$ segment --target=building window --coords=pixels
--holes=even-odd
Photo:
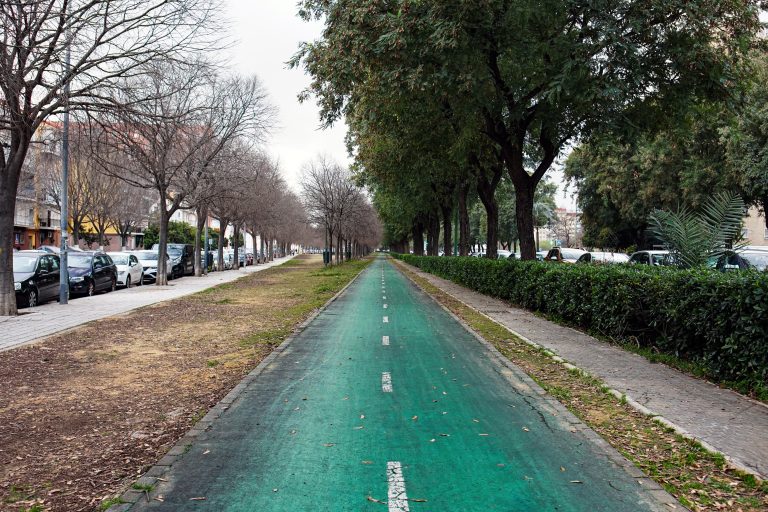
[[[14,242],[15,244],[20,245],[21,243],[21,233],[17,232],[15,233],[14,234]]]
[[[764,233],[764,240],[768,240],[768,228],[765,228]]]

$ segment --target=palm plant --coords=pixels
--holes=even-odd
[[[649,231],[663,242],[664,246],[670,253],[674,264],[683,268],[704,266],[710,258],[718,258],[728,251],[737,251],[746,245],[741,239],[741,233],[745,204],[741,196],[731,192],[722,192],[711,197],[700,212],[695,212],[686,207],[681,208],[676,212],[655,209],[649,217]]]

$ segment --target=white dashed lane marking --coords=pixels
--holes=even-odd
[[[391,393],[393,390],[391,376],[390,372],[383,372],[381,378],[382,391],[386,393]]]
[[[383,319],[383,323],[389,323],[389,321],[388,316],[384,316]]]
[[[385,346],[389,346],[390,341],[389,336],[383,336],[382,339],[382,345]]]
[[[387,306],[389,305],[385,304],[383,306],[384,309],[386,309],[389,307]]]
[[[387,477],[389,486],[388,491],[388,508],[389,512],[409,512],[409,508],[402,468],[401,463],[396,461],[389,461],[387,464]]]

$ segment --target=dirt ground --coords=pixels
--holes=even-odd
[[[0,511],[92,511],[103,507],[166,452],[194,424],[315,309],[324,303],[365,265],[359,262],[325,270],[319,256],[302,256],[285,264],[194,295],[144,308],[122,316],[102,320],[50,338],[40,343],[0,354],[0,498]]]

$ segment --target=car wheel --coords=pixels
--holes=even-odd
[[[128,289],[131,287],[131,278],[129,274],[126,278],[126,281],[125,288]]]
[[[90,297],[94,296],[96,292],[95,285],[93,281],[89,281],[88,284],[86,295]]]
[[[34,289],[30,289],[27,295],[27,303],[28,307],[36,307],[38,304],[38,295],[36,290]]]

